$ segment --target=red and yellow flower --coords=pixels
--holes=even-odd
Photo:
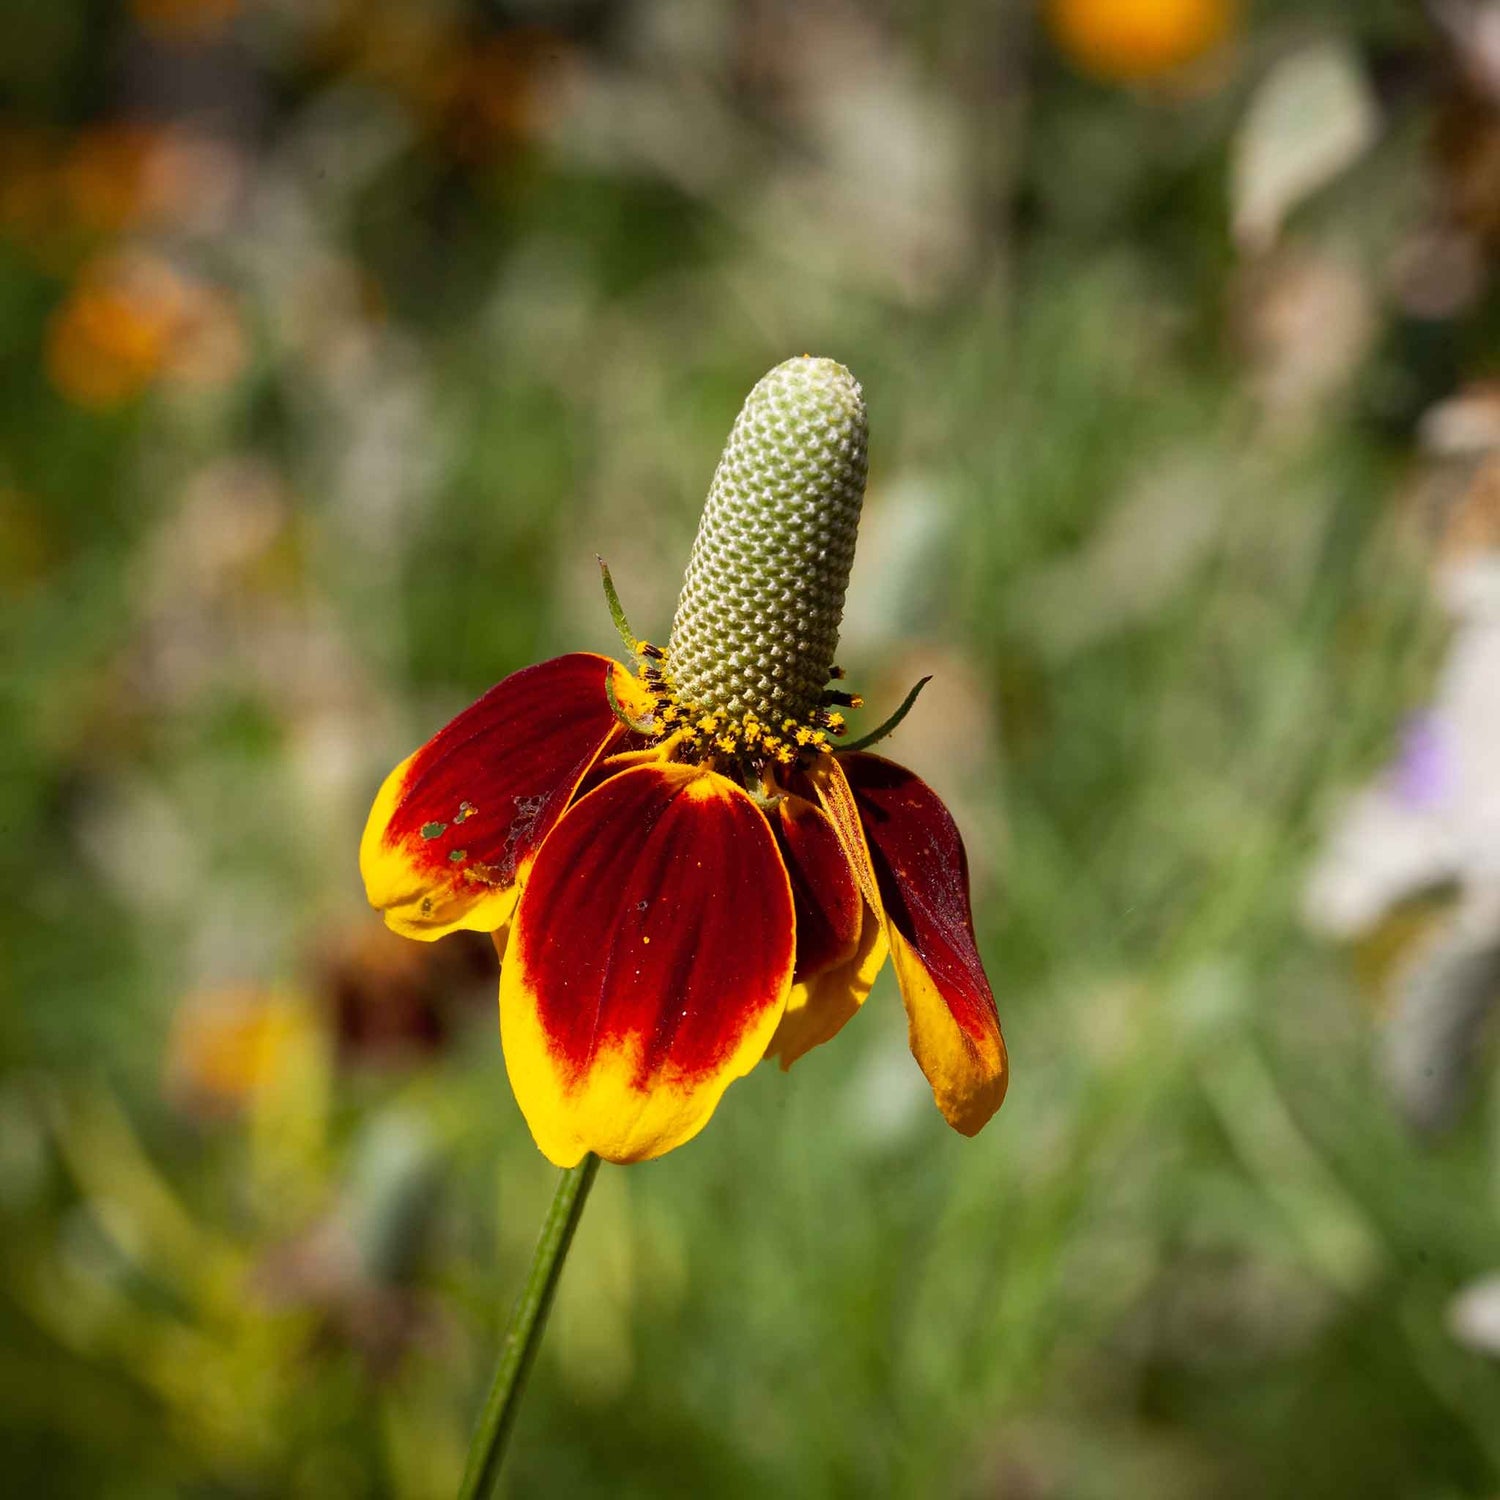
[[[539,1147],[558,1166],[573,1166],[589,1151],[619,1163],[655,1157],[693,1137],[709,1119],[729,1084],[769,1056],[787,1067],[856,1014],[889,957],[906,1003],[911,1047],[951,1125],[972,1136],[1000,1106],[1007,1083],[1006,1047],[974,937],[964,843],[942,801],[912,772],[857,747],[836,749],[853,696],[827,685],[843,675],[831,664],[865,480],[865,414],[859,387],[840,365],[804,357],[773,369],[748,398],[715,477],[667,648],[636,640],[606,585],[636,670],[592,653],[569,654],[509,675],[394,770],[379,791],[360,845],[368,897],[397,933],[428,941],[463,928],[491,932],[501,957],[500,1024],[509,1080]]]

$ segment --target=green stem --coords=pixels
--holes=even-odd
[[[563,1172],[541,1231],[526,1283],[512,1312],[494,1377],[472,1443],[458,1500],[481,1500],[493,1494],[511,1431],[569,1249],[601,1159],[590,1152],[578,1165]]]

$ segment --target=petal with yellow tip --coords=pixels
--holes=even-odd
[[[975,942],[970,904],[967,858],[958,829],[939,797],[914,774],[881,757],[855,751],[838,757],[838,765],[854,798],[878,883],[892,959],[908,1014],[910,1046],[948,1123],[965,1135],[974,1135],[1000,1107],[1008,1082],[1008,1063],[996,1007]]]
[[[642,688],[622,667],[602,656],[576,652],[518,671],[500,682],[394,770],[379,790],[361,841],[360,866],[368,898],[397,933],[429,941],[461,928],[495,932],[509,921],[527,868],[595,760],[626,732],[613,715],[605,690],[605,674],[613,673],[617,698],[632,711],[641,704]]]
[[[890,952],[880,916],[861,901],[863,921],[858,943],[853,953],[842,963],[794,983],[781,1021],[767,1051],[768,1058],[776,1058],[784,1071],[807,1052],[832,1038],[861,1008]]]
[[[693,1137],[708,1120],[729,1084],[760,1061],[780,1019],[792,981],[795,925],[790,884],[771,827],[746,793],[728,779],[701,767],[667,764],[628,768],[581,799],[558,824],[538,854],[517,908],[500,983],[501,1038],[513,1091],[541,1151],[558,1166],[572,1166],[589,1150],[618,1163],[656,1157]]]

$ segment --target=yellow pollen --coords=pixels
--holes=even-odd
[[[708,760],[722,756],[746,774],[773,763],[789,767],[810,750],[829,754],[828,733],[842,734],[846,720],[843,714],[822,708],[805,723],[788,717],[780,721],[779,730],[764,724],[751,712],[737,722],[722,708],[704,710],[702,705],[679,699],[669,673],[664,670],[659,652],[642,641],[636,651],[646,660],[641,682],[651,706],[642,726],[653,742],[653,754],[693,761]],[[852,697],[849,706],[859,706],[862,700]]]

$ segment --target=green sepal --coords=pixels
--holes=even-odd
[[[634,654],[640,644],[627,619],[609,570],[602,556],[595,555],[601,571],[603,588],[611,618],[627,652]]]
[[[931,679],[930,675],[922,678],[914,685],[896,711],[875,730],[848,744],[835,744],[834,749],[839,752],[862,750],[880,742],[896,729],[911,709],[921,691]]]

